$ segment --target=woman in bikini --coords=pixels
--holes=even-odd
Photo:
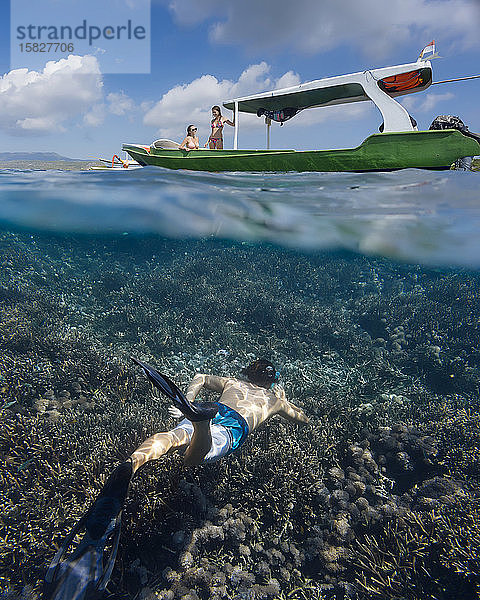
[[[187,128],[187,135],[181,144],[180,143],[179,149],[184,149],[188,151],[193,150],[199,150],[199,140],[197,136],[197,128],[193,125],[189,125]]]
[[[221,111],[219,106],[216,105],[212,107],[212,115],[211,126],[212,130],[209,138],[205,146],[211,149],[223,149],[223,137],[222,133],[224,125],[227,124],[231,126],[235,126],[235,122],[221,115]]]

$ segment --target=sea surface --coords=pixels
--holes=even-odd
[[[62,170],[22,164],[22,168],[0,168],[0,599],[39,599],[45,570],[66,537],[98,495],[109,474],[148,437],[175,426],[166,401],[153,390],[130,356],[152,363],[185,390],[196,372],[241,378],[241,369],[258,357],[273,361],[288,399],[305,411],[310,423],[300,425],[276,416],[251,434],[240,450],[219,462],[194,468],[184,466],[180,454],[172,453],[143,466],[134,477],[123,514],[120,544],[106,597],[121,600],[317,599],[475,600],[480,594],[480,172],[410,170],[372,174],[324,173],[287,174],[175,172],[152,167],[129,171]],[[201,399],[218,400],[218,394],[202,390]]]
[[[339,248],[426,264],[452,264],[477,267],[480,263],[480,230],[479,173],[454,171],[433,172],[411,169],[398,172],[362,174],[336,173],[265,174],[259,173],[201,173],[147,167],[139,170],[105,172],[49,170],[1,170],[0,175],[0,224],[37,230],[103,235],[110,234],[155,234],[168,238],[194,238],[211,237],[260,243],[266,241],[285,247],[316,250]]]

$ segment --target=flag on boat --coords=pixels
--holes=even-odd
[[[427,60],[433,58],[435,54],[435,40],[434,40],[424,48],[421,52],[417,60],[418,61],[423,60]],[[428,54],[427,58],[424,57]]]

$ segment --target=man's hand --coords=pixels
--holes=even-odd
[[[310,423],[310,420],[301,408],[297,407],[295,407],[295,408],[297,412],[296,416],[296,420],[302,423]]]

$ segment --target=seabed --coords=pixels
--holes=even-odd
[[[126,507],[118,559],[109,588],[114,599],[309,599],[345,598],[472,599],[478,597],[480,574],[480,419],[479,415],[480,345],[479,273],[430,269],[344,253],[301,254],[272,247],[214,241],[163,241],[157,238],[87,238],[0,232],[0,448],[2,459],[0,494],[0,586],[3,598],[39,598],[40,580],[59,543],[95,498],[109,472],[149,435],[173,425],[164,403],[127,359],[133,353],[151,361],[184,386],[197,371],[234,376],[252,357],[265,356],[280,366],[286,393],[311,417],[311,424],[300,428],[276,418],[249,438],[240,453],[214,465],[186,469],[176,454],[147,465],[135,477]]]

